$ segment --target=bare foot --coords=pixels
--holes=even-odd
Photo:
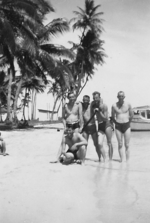
[[[4,153],[1,155],[5,156],[10,155],[8,153]]]

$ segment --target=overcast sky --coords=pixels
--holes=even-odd
[[[102,1],[95,0],[95,5],[101,4],[101,6],[99,10],[104,13],[102,17],[104,19],[103,26],[105,30],[100,38],[105,41],[104,47],[107,57],[103,66],[99,66],[92,80],[87,85],[79,98],[80,100],[84,94],[88,94],[92,97],[92,92],[96,90],[101,92],[102,97],[110,109],[111,105],[117,100],[117,92],[121,90],[125,91],[127,101],[131,103],[133,107],[150,104],[150,0],[100,0]],[[84,0],[50,0],[56,12],[49,14],[45,23],[47,23],[53,19],[64,17],[68,19],[74,17],[73,11],[78,10],[77,6],[84,8]],[[56,43],[65,45],[65,46],[69,47],[68,40],[77,42],[78,38],[77,33],[67,33],[62,37],[60,36],[56,39],[54,39]]]

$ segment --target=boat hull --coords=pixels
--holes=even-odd
[[[140,118],[133,118],[132,122],[131,123],[131,131],[150,131],[150,120],[143,120],[143,119],[139,117]]]

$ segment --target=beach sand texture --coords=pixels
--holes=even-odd
[[[55,160],[62,136],[62,130],[58,132],[56,129],[42,128],[44,129],[34,129],[10,131],[2,131],[2,135],[6,141],[8,156],[4,157],[0,155],[0,222],[5,223],[68,223],[134,223],[149,223],[150,215],[150,148],[149,150],[150,141],[149,132],[145,132],[132,133],[132,137],[130,145],[131,149],[131,158],[128,164],[124,162],[122,164],[118,162],[119,157],[117,149],[117,144],[115,136],[113,136],[114,156],[113,162],[97,163],[97,156],[91,138],[89,142],[86,161],[84,166],[76,164],[65,166],[60,164],[52,163]],[[105,151],[109,151],[105,141]]]

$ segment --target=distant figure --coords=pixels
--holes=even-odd
[[[100,93],[96,91],[96,92],[93,93],[93,102],[91,103],[91,107],[92,115],[95,111],[96,112],[96,116],[98,123],[98,146],[104,161],[105,162],[106,157],[105,152],[103,146],[103,144],[105,136],[106,135],[108,147],[109,147],[109,159],[112,160],[113,153],[112,138],[113,131],[113,127],[109,119],[108,114],[108,109],[107,105],[103,103],[103,101],[100,96]]]
[[[7,156],[5,155],[9,155],[6,153],[6,145],[2,137],[1,136],[1,132],[0,134],[0,155]]]
[[[91,135],[96,151],[100,162],[101,157],[101,153],[98,146],[98,138],[96,125],[94,117],[93,117],[89,123],[87,122],[90,120],[91,116],[91,110],[90,97],[88,95],[84,95],[83,98],[82,106],[82,110],[84,125],[82,132],[83,132],[82,134],[84,138],[88,141],[90,135]]]
[[[63,110],[63,116],[64,132],[67,128],[71,128],[78,132],[80,132],[82,130],[83,126],[82,109],[81,103],[76,101],[75,94],[72,92],[71,91],[68,95],[69,102],[64,105]]]
[[[120,160],[122,163],[123,159],[123,149],[122,151],[123,143],[123,137],[126,150],[126,159],[128,162],[129,158],[129,150],[130,132],[131,132],[130,127],[130,123],[133,117],[133,113],[132,108],[130,104],[124,101],[125,95],[123,91],[119,91],[117,96],[118,100],[118,102],[112,105],[112,118],[115,124],[115,129],[116,135],[118,142],[118,149],[120,157]]]
[[[58,161],[62,163],[63,164],[70,164],[74,162],[75,161],[81,164],[84,164],[85,160],[85,158],[87,142],[83,136],[79,133],[74,131],[73,128],[69,128],[66,130],[66,134],[63,135],[63,137],[61,145],[61,150],[58,159]],[[66,145],[68,146],[68,150],[66,152]]]

